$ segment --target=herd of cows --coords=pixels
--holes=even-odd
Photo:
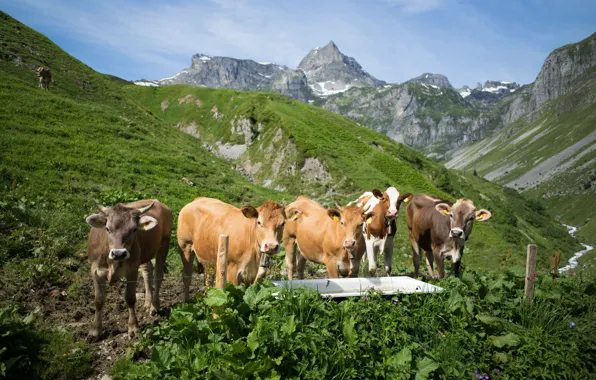
[[[282,242],[285,248],[288,279],[293,279],[295,267],[299,279],[303,278],[305,263],[309,260],[326,266],[330,278],[358,276],[360,263],[366,252],[369,275],[374,276],[376,272],[376,253],[384,251],[385,272],[390,276],[397,216],[402,203],[407,203],[406,218],[413,255],[415,275],[419,275],[421,251],[428,252],[425,256],[429,275],[435,276],[433,261],[437,261],[439,277],[444,277],[444,258],[451,258],[453,274],[458,275],[465,241],[470,237],[473,221],[487,221],[492,213],[483,209],[477,211],[472,200],[461,198],[455,203],[425,194],[401,194],[395,187],[389,187],[384,193],[376,189],[365,193],[346,206],[326,209],[317,202],[302,196],[286,207],[269,200],[258,208],[247,206],[239,208],[216,199],[200,197],[183,207],[178,216],[177,240],[183,264],[184,300],[189,301],[189,287],[192,279],[194,260],[198,259],[200,270],[216,264],[219,234],[229,235],[227,282],[249,285],[266,274],[270,255],[278,253]],[[102,324],[102,309],[105,301],[106,283],[113,284],[123,276],[127,279],[125,298],[129,311],[128,333],[132,338],[138,331],[135,309],[138,268],[142,269],[145,288],[145,308],[153,315],[160,309],[159,294],[173,226],[173,213],[167,206],[156,200],[142,200],[109,208],[100,206],[97,213],[87,217],[86,221],[92,227],[88,237],[88,253],[95,293],[95,320],[90,329],[89,338],[93,340],[99,337]],[[155,285],[154,281],[152,258],[155,258]]]

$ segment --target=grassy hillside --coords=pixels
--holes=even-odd
[[[259,204],[266,199],[289,201],[301,193],[318,198],[328,204],[350,200],[360,191],[394,185],[402,191],[425,192],[453,198],[467,196],[494,213],[492,221],[478,225],[467,247],[464,264],[468,268],[498,269],[523,264],[526,243],[535,242],[540,245],[539,269],[545,272],[549,256],[559,249],[567,256],[580,248],[556,222],[544,215],[540,205],[527,202],[516,193],[473,176],[449,171],[409,149],[340,116],[278,95],[174,86],[162,88],[131,86],[119,79],[95,72],[34,31],[0,12],[0,189],[0,323],[7,332],[0,340],[0,364],[12,364],[6,371],[10,377],[32,367],[31,378],[77,378],[87,375],[94,357],[91,346],[103,353],[106,349],[79,343],[93,315],[85,243],[88,228],[83,218],[93,211],[96,202],[106,205],[154,196],[169,205],[175,213],[197,196],[212,196],[238,205],[248,203]],[[110,339],[117,337],[123,327],[122,299],[115,294],[122,289],[121,283],[109,291],[105,325]],[[179,261],[173,243],[169,259],[171,269],[163,289],[168,306],[179,300]],[[398,234],[395,269],[407,272],[410,254],[402,214]],[[49,66],[55,81],[48,92],[38,89],[35,69],[39,65]],[[231,161],[215,155],[220,146],[236,148],[246,144],[246,152]],[[103,357],[95,364],[109,366],[111,362]],[[122,344],[107,351],[124,352]],[[255,135],[248,145],[245,137]],[[181,178],[195,182],[191,187]],[[35,324],[36,335],[28,330]]]
[[[274,94],[252,93],[177,85],[157,88],[153,87],[129,86],[125,91],[140,104],[146,105],[167,124],[187,131],[212,146],[245,142],[245,136],[238,132],[237,121],[246,119],[258,134],[253,142],[246,144],[246,152],[232,161],[239,167],[260,165],[259,170],[252,173],[255,181],[271,187],[277,187],[294,194],[306,194],[329,204],[353,200],[363,189],[382,188],[392,184],[401,191],[424,192],[452,198],[465,196],[475,200],[478,205],[493,210],[494,220],[490,223],[477,225],[473,239],[469,240],[466,262],[470,267],[501,266],[507,251],[512,250],[514,263],[522,265],[526,244],[534,241],[546,252],[541,258],[543,267],[548,263],[548,255],[560,248],[568,256],[577,246],[572,244],[564,229],[540,213],[544,211],[521,198],[517,193],[465,174],[448,171],[420,154],[377,133],[361,127],[344,117]],[[316,159],[324,165],[323,178],[309,180],[301,170],[307,158]],[[410,256],[409,242],[405,233],[399,233],[397,246],[400,260]],[[406,232],[404,219],[400,218],[400,230]],[[214,117],[214,106],[220,116]]]
[[[505,128],[495,135],[468,148],[448,163],[469,171],[474,170],[488,179],[526,192],[528,196],[541,199],[544,206],[557,218],[568,224],[581,227],[578,233],[579,238],[592,243],[596,242],[596,220],[592,220],[596,209],[596,136],[594,126],[596,122],[596,69],[591,69],[571,84],[571,89],[567,93],[542,107],[538,116],[532,121],[523,118]]]

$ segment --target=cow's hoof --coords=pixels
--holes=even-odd
[[[99,335],[98,331],[93,330],[89,332],[86,338],[86,341],[89,343],[93,343],[98,341],[99,339]]]
[[[129,339],[134,339],[138,334],[138,327],[133,327],[135,328],[130,328],[129,327],[128,334]]]

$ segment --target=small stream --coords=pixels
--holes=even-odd
[[[559,272],[565,272],[578,266],[578,259],[588,252],[592,250],[594,247],[583,243],[579,243],[586,249],[577,252],[569,259],[567,265],[559,269]],[[575,227],[563,224],[567,228],[570,235],[574,237],[578,227]]]

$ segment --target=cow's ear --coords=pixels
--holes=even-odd
[[[448,204],[444,203],[440,203],[435,206],[435,207],[437,211],[445,215],[450,215],[451,211],[451,208]]]
[[[371,212],[367,213],[362,213],[363,220],[368,224],[371,224],[372,222],[373,217],[377,215],[376,214],[375,212]]]
[[[372,192],[373,194],[377,199],[382,200],[383,198],[383,194],[380,190],[376,189],[375,190],[374,188]]]
[[[332,219],[336,221],[340,221],[341,219],[341,212],[335,209],[328,209],[327,212],[328,216]]]
[[[407,193],[400,195],[398,202],[399,201],[404,202],[404,203],[408,203],[413,198],[413,194],[411,193]]]
[[[241,210],[243,214],[246,218],[258,218],[259,213],[258,212],[253,206],[246,206],[241,209]]]
[[[302,213],[302,211],[298,210],[294,209],[296,210],[291,210],[289,214],[289,219],[290,221],[294,221],[298,219]]]
[[[151,216],[147,215],[144,215],[139,218],[138,227],[138,229],[145,231],[151,230],[151,229],[155,227],[158,223],[157,219]]]
[[[107,219],[103,215],[97,214],[92,214],[86,218],[86,221],[91,227],[96,228],[105,228],[107,223]]]
[[[489,219],[492,215],[488,210],[482,209],[475,212],[475,219],[478,221],[485,221]]]

